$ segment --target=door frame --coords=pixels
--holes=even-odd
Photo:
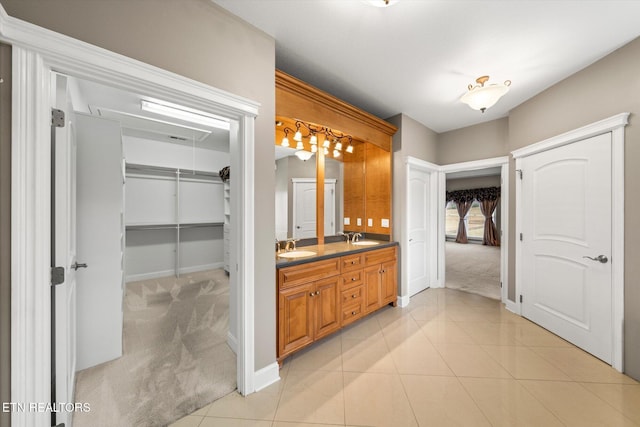
[[[53,70],[77,77],[104,83],[125,90],[138,91],[226,117],[231,121],[232,168],[239,173],[234,181],[239,197],[234,198],[237,225],[234,232],[237,245],[230,258],[237,271],[238,294],[237,298],[238,388],[243,395],[255,391],[254,376],[254,240],[254,123],[258,113],[259,103],[40,27],[9,16],[0,4],[0,41],[12,45],[13,68],[12,105],[12,180],[11,213],[12,222],[11,259],[11,398],[17,402],[50,402],[51,395],[50,242],[50,82],[49,73]],[[15,412],[12,416],[12,425],[44,425],[50,421],[50,413]]]
[[[500,251],[500,279],[502,284],[501,293],[501,301],[506,305],[507,309],[515,311],[512,306],[513,302],[508,300],[508,291],[509,285],[508,281],[509,237],[509,157],[506,156],[492,158],[446,165],[440,167],[439,178],[438,210],[439,222],[438,245],[440,279],[442,287],[446,286],[445,281],[446,262],[445,257],[446,223],[445,213],[446,205],[446,173],[469,171],[497,167],[501,167],[501,189],[500,202],[501,216],[500,220],[501,224]]]
[[[420,171],[428,174],[430,181],[429,204],[430,208],[428,213],[429,217],[429,223],[428,232],[429,236],[439,236],[438,198],[439,186],[439,176],[440,166],[417,158],[408,156],[405,160],[406,169],[405,180],[405,190],[410,188],[411,171]],[[429,260],[429,287],[441,287],[439,271],[439,262],[440,256],[437,239],[429,238],[428,245],[430,253],[436,255]],[[409,303],[409,253],[400,257],[401,279],[401,289],[405,289],[406,295],[398,296],[398,302],[401,307],[406,307]],[[408,227],[410,223],[408,192],[407,195],[407,206],[404,210],[403,221],[407,226],[401,227],[400,240],[401,247],[409,248],[409,231]]]
[[[612,326],[613,330],[612,351],[612,367],[623,373],[624,363],[624,345],[623,340],[624,326],[624,153],[625,127],[628,123],[629,112],[624,112],[550,138],[511,152],[515,160],[516,172],[522,168],[522,158],[566,145],[608,132],[612,134],[611,142],[612,158],[612,228],[611,232],[612,244],[611,263],[612,275]],[[523,264],[522,247],[516,243],[515,270],[515,289],[517,314],[521,314],[521,305],[518,299],[522,292],[522,274],[519,266]],[[522,182],[516,175],[516,236],[522,229]]]

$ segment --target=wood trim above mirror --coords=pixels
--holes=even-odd
[[[391,151],[391,145],[392,137],[397,130],[395,126],[371,114],[361,110],[337,98],[277,69],[276,72],[276,115],[293,118],[315,123],[320,123],[328,127],[338,129],[377,146],[387,151]]]

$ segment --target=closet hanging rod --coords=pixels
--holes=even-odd
[[[216,227],[223,226],[225,222],[209,222],[205,223],[195,223],[173,224],[164,224],[142,225],[126,225],[126,230],[155,230],[178,229],[194,228],[203,227]]]
[[[145,171],[171,173],[178,173],[182,175],[203,176],[219,178],[219,173],[215,172],[201,171],[199,170],[185,169],[166,167],[138,164],[130,163],[126,163],[126,171]]]

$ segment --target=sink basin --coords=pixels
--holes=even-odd
[[[285,258],[297,258],[311,256],[316,255],[316,252],[303,250],[295,250],[297,251],[285,252],[278,254],[278,257]]]
[[[378,245],[379,243],[380,242],[372,241],[358,241],[350,243],[353,245],[360,246],[369,246]]]

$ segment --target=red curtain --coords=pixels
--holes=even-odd
[[[459,216],[459,222],[457,235],[455,241],[458,243],[468,243],[466,228],[465,224],[464,219],[468,213],[472,205],[473,200],[466,201],[464,200],[460,200],[456,202],[457,211]]]
[[[480,201],[480,209],[485,219],[483,241],[483,245],[494,246],[500,246],[500,239],[494,222],[493,221],[493,214],[499,202],[499,198],[493,200],[489,200],[485,199]]]

